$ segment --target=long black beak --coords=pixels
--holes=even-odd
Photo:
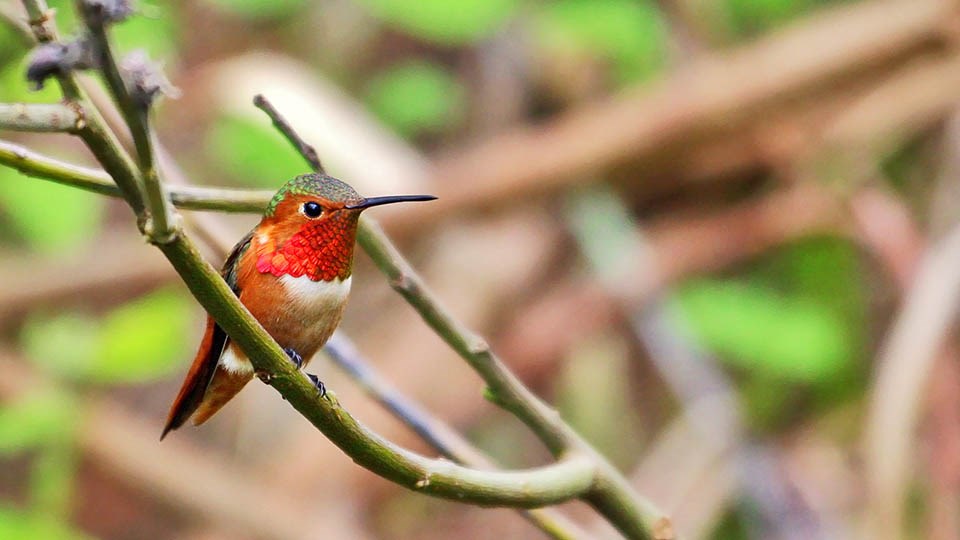
[[[365,209],[370,207],[401,202],[430,201],[438,198],[431,195],[399,195],[397,196],[387,196],[366,198],[359,202],[352,204],[345,205],[344,209]]]

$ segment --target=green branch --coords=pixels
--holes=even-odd
[[[117,185],[107,173],[102,170],[70,164],[38,153],[18,145],[0,139],[0,163],[8,166],[28,176],[51,181],[108,196],[121,197],[121,193]],[[189,210],[208,210],[226,212],[251,213],[261,213],[273,195],[273,191],[261,190],[246,190],[222,188],[207,188],[195,186],[166,186],[172,202],[176,207]]]
[[[213,267],[206,263],[186,236],[180,234],[172,242],[158,246],[201,304],[248,356],[259,373],[266,373],[265,380],[319,430],[358,464],[381,476],[411,489],[430,495],[480,504],[529,508],[553,504],[581,496],[593,487],[595,468],[592,460],[579,454],[541,468],[512,472],[485,471],[459,466],[444,460],[432,460],[398,447],[369,431],[342,408],[333,393],[328,391],[326,398],[320,398],[315,387],[291,362],[272,338],[252,316]]]
[[[178,226],[168,197],[164,190],[155,162],[152,135],[149,123],[149,106],[153,94],[134,96],[130,85],[124,80],[112,49],[107,31],[108,22],[118,22],[118,18],[111,20],[103,4],[86,0],[76,0],[77,7],[90,34],[97,60],[98,70],[118,106],[130,130],[136,151],[145,196],[150,212],[150,220],[144,227],[146,233],[154,243],[170,242],[177,233]],[[149,69],[144,65],[139,68],[143,70]]]
[[[116,136],[107,126],[97,107],[90,106],[83,109],[84,126],[77,133],[104,168],[115,181],[123,197],[142,223],[145,208],[140,190],[141,181],[138,171],[130,158],[122,148]],[[29,24],[38,42],[47,43],[56,40],[58,35],[53,19],[53,11],[49,9],[44,0],[21,0],[30,18]],[[73,73],[57,73],[57,80],[67,101],[74,104],[89,104],[90,101],[80,87]]]
[[[581,497],[609,520],[617,529],[630,538],[648,538],[668,520],[650,503],[635,493],[621,473],[563,421],[558,412],[541,400],[522,384],[491,349],[485,341],[453,316],[428,289],[420,277],[393,244],[374,219],[361,216],[357,241],[378,267],[389,279],[391,285],[421,316],[430,327],[478,373],[488,386],[487,397],[516,416],[532,430],[555,456],[561,459],[571,453],[590,455],[597,468],[597,484]],[[297,150],[311,148],[264,97],[257,95],[253,104],[267,113],[273,123]],[[320,163],[304,152],[303,157],[316,171],[321,172]]]
[[[16,103],[12,104],[0,103],[0,129],[16,131],[41,132],[54,132],[75,133],[84,127],[85,122],[79,107],[65,104],[30,104]]]
[[[392,285],[414,306],[429,325],[478,372],[488,385],[489,397],[524,421],[558,458],[558,462],[530,470],[507,472],[478,470],[420,456],[396,446],[366,429],[340,407],[334,394],[322,400],[311,383],[293,367],[279,347],[240,302],[217,272],[201,258],[188,236],[177,234],[157,244],[197,299],[248,356],[258,372],[306,418],[357,463],[394,482],[431,495],[480,504],[532,508],[580,497],[594,507],[629,538],[650,538],[668,522],[645,501],[635,494],[620,473],[562,421],[558,414],[521,384],[482,340],[445,311],[372,219],[363,219],[358,241],[390,279]],[[88,123],[78,131],[115,183],[114,189],[106,186],[100,172],[72,167],[35,155],[13,152],[10,158],[20,170],[113,195],[121,193],[144,224],[144,201],[152,208],[166,204],[163,183],[155,176],[156,188],[142,192],[145,153],[138,151],[141,167],[135,167],[69,73],[58,76],[67,99],[90,109],[84,116]],[[43,0],[24,0],[39,41],[54,39],[57,35]],[[116,86],[117,80],[108,71],[117,67],[108,53],[105,32],[99,38],[96,19],[87,22],[101,46],[101,66],[122,107],[125,98]],[[274,110],[270,117],[302,152],[309,147],[291,129],[283,131],[284,120]],[[132,132],[137,131],[137,119],[124,115]],[[306,156],[319,168],[316,156]]]
[[[243,305],[215,269],[202,258],[188,237],[181,234],[157,245],[200,303],[249,357],[258,373],[318,429],[359,464],[384,477],[411,489],[435,496],[479,504],[530,508],[553,504],[589,494],[599,480],[593,457],[574,450],[555,463],[534,469],[507,472],[478,470],[454,464],[444,460],[429,459],[398,447],[369,431],[341,407],[332,392],[323,400],[310,381],[290,363],[286,355]],[[130,161],[116,144],[112,132],[93,131],[80,132],[118,186],[138,185],[140,171],[133,167],[114,165]],[[39,161],[36,157],[14,152],[21,169],[53,177],[62,182],[71,174],[81,172],[84,179],[73,184],[109,193],[98,172],[60,166],[52,160]],[[81,95],[79,103],[92,109],[92,105]],[[143,200],[127,199],[132,206]],[[36,8],[40,4],[24,0]],[[147,191],[147,199],[156,195]]]

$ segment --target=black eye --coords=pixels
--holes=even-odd
[[[305,216],[312,219],[317,218],[322,214],[323,209],[319,203],[311,201],[306,203],[302,207],[302,211]]]

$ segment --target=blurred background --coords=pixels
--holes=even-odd
[[[307,168],[250,102],[262,92],[319,151],[328,171],[369,195],[427,192],[441,197],[432,204],[372,210],[452,311],[488,338],[512,369],[628,475],[638,492],[659,504],[687,538],[960,538],[960,362],[953,317],[960,288],[960,182],[960,4],[945,0],[206,0],[138,3],[142,14],[115,28],[119,50],[147,49],[183,94],[161,102],[155,115],[160,139],[189,182],[199,185],[274,188]],[[178,538],[479,539],[544,537],[513,510],[469,507],[408,492],[356,466],[263,384],[253,384],[202,429],[185,428],[157,443],[165,415],[201,336],[204,314],[158,252],[143,242],[122,203],[0,169],[0,538]],[[358,251],[354,291],[342,327],[385,378],[462,432],[505,468],[543,464],[549,456],[519,422],[482,399],[482,383],[419,319]],[[433,452],[328,361],[310,365],[354,414],[391,440],[433,456]],[[11,24],[0,24],[0,102],[55,102],[57,85],[32,93],[23,79],[29,46]],[[75,163],[95,165],[80,143],[69,136],[4,133],[2,138]],[[220,241],[231,245],[257,221],[255,215],[208,215]],[[580,503],[560,507],[593,538],[613,533]],[[56,20],[64,36],[76,27],[72,4],[55,1]],[[22,20],[19,2],[0,0],[0,20]]]

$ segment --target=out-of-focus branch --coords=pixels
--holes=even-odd
[[[910,434],[917,418],[923,390],[934,360],[960,300],[960,227],[956,227],[939,242],[932,245],[923,257],[904,304],[880,350],[878,361],[879,370],[872,391],[865,438],[865,455],[869,497],[870,537],[879,539],[899,537],[902,531],[902,500],[907,471]]]
[[[863,71],[883,66],[890,70],[904,67],[903,55],[929,49],[936,50],[944,41],[946,22],[952,20],[953,4],[940,0],[885,0],[852,4],[826,10],[804,23],[790,27],[728,53],[713,53],[697,59],[657,82],[599,103],[584,106],[537,127],[523,126],[460,151],[449,153],[434,162],[430,174],[435,186],[443,186],[429,216],[436,221],[471,208],[489,207],[583,183],[596,169],[630,161],[652,162],[669,157],[679,144],[700,148],[722,146],[720,138],[729,137],[729,127],[750,124],[745,133],[762,131],[755,124],[769,122],[771,112],[794,106],[798,100],[815,98],[838,81],[850,80]],[[421,222],[401,217],[395,221],[400,232]],[[765,141],[743,140],[744,147],[762,147]]]
[[[818,522],[805,505],[795,503],[793,487],[778,473],[771,451],[763,446],[747,442],[733,384],[712,357],[699,350],[685,339],[675,315],[667,306],[665,290],[657,290],[642,298],[631,296],[632,289],[624,284],[644,280],[639,277],[652,267],[655,251],[638,229],[621,201],[608,190],[597,189],[575,198],[570,211],[571,228],[585,257],[603,286],[628,314],[633,331],[639,341],[648,349],[651,361],[681,403],[687,420],[716,455],[730,454],[737,471],[737,483],[761,518],[754,523],[755,536],[765,538],[817,538],[821,536]]]

